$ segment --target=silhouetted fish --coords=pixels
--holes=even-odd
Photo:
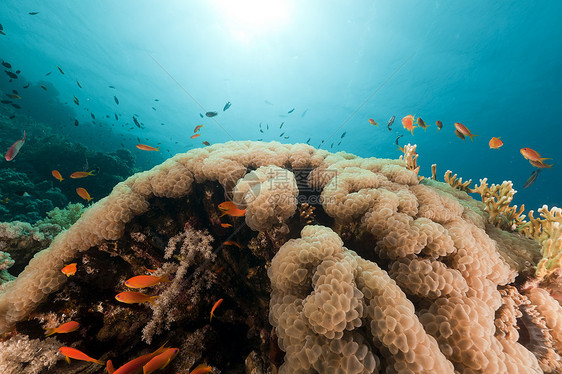
[[[77,79],[76,82],[80,89],[81,87],[82,89],[82,87],[79,81]]]
[[[141,128],[141,126],[135,116],[132,117],[135,124],[138,128]]]
[[[223,110],[224,111],[225,111],[230,108],[231,104],[230,102],[227,102],[224,107]]]
[[[111,85],[110,85],[107,87],[114,89],[115,89],[115,87]]]
[[[62,74],[64,75],[65,74],[61,67],[57,65],[58,66],[56,66],[61,73]]]
[[[345,136],[346,135],[346,131],[343,133],[342,134],[340,138],[341,139],[343,139]]]
[[[114,95],[114,100],[116,104],[119,104],[119,101],[117,97],[115,96]]]
[[[9,117],[9,119],[13,119],[17,116],[13,115]]]
[[[30,86],[29,82],[26,86],[23,86],[24,89],[28,88]]]
[[[294,108],[290,110],[289,109],[288,114],[292,113],[295,109],[296,108]]]
[[[38,12],[30,12],[27,14],[32,15],[36,15],[40,13]]]
[[[525,183],[524,186],[525,189],[529,187],[534,183],[537,178],[539,173],[540,173],[541,169],[536,169],[531,175]]]
[[[7,68],[10,69],[11,69],[11,64],[10,64],[7,62],[3,60],[2,61],[2,65]]]
[[[396,116],[392,116],[389,120],[387,124],[387,127],[389,131],[393,131],[391,129],[392,124],[394,123],[395,117]]]
[[[14,108],[18,109],[22,109],[20,108],[22,107],[17,104],[13,103],[11,104]]]
[[[214,117],[218,115],[218,113],[216,112],[209,111],[211,112],[207,112],[204,114],[208,117]]]
[[[79,124],[79,122],[76,118],[74,124],[76,126],[80,125]]]
[[[45,76],[49,76],[52,72],[49,72],[45,74],[47,75]]]
[[[119,120],[117,114],[115,113],[114,115],[116,120]]]
[[[11,104],[12,102],[8,100],[0,100],[0,103],[5,104]]]
[[[199,113],[200,117],[203,118],[204,118],[203,114]]]
[[[403,134],[399,135],[398,135],[395,141],[395,143],[398,147],[399,143],[398,142],[401,137],[403,137]]]
[[[280,129],[283,127],[284,123],[283,121],[280,126]]]
[[[94,119],[95,121],[95,115],[92,113],[90,113],[93,120]]]
[[[308,107],[301,115],[302,119],[307,113],[308,111]]]
[[[13,79],[17,79],[18,77],[17,75],[13,73],[6,70],[5,71],[6,73],[9,77]]]
[[[306,144],[310,144],[309,143],[311,139],[310,136],[306,142]]]

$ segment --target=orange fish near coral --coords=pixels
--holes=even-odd
[[[150,361],[143,366],[143,374],[150,374],[157,370],[165,368],[176,356],[180,350],[177,348],[168,348],[158,355],[154,356]]]
[[[378,126],[377,122],[373,119],[371,118],[368,120],[371,125],[373,125]]]
[[[202,144],[204,144],[206,146],[210,146],[210,143],[207,141],[203,141]]]
[[[85,189],[81,187],[80,187],[76,189],[76,193],[82,198],[88,201],[88,202],[93,199]]]
[[[19,152],[21,148],[24,144],[26,139],[26,133],[24,129],[24,131],[23,138],[19,140],[16,141],[8,150],[5,155],[5,157],[6,161],[10,161],[14,159]]]
[[[116,295],[115,297],[118,301],[129,304],[140,303],[148,302],[155,305],[154,301],[160,296],[151,296],[147,295],[140,292],[130,291],[125,291]]]
[[[402,121],[403,127],[408,130],[411,131],[411,132],[413,136],[413,131],[417,126],[414,125],[415,117],[412,115],[408,115],[404,117],[403,117],[401,121]]]
[[[198,374],[213,373],[212,368],[211,366],[208,366],[204,364],[200,364],[192,371],[188,374]]]
[[[429,127],[421,117],[417,117],[419,118],[416,121],[416,122],[419,126],[420,127],[424,129],[424,132],[428,126]]]
[[[222,297],[221,299],[218,300],[214,305],[211,310],[210,316],[210,320],[211,322],[214,315],[214,312],[219,305],[220,307],[220,305],[223,301]]]
[[[82,171],[75,172],[70,175],[70,179],[71,178],[75,179],[82,178],[89,176],[95,176],[96,174],[95,175],[96,170],[92,170],[88,172]]]
[[[221,217],[225,215],[234,216],[238,217],[239,216],[244,216],[245,214],[245,209],[242,210],[237,207],[232,201],[227,201],[218,205],[218,207],[223,213],[219,216]]]
[[[225,228],[232,227],[232,225],[228,223],[221,223],[221,227]]]
[[[107,370],[109,374],[127,374],[136,373],[141,370],[143,366],[149,362],[152,358],[160,354],[166,350],[165,344],[152,353],[146,354],[142,356],[136,358],[128,362],[115,371],[111,360],[107,360]]]
[[[93,362],[96,363],[100,365],[105,365],[102,361],[98,360],[97,360],[89,356],[77,349],[69,347],[61,347],[58,352],[62,353],[65,357],[66,361],[70,364],[70,358],[83,361]]]
[[[463,139],[466,135],[467,136],[473,141],[473,137],[477,136],[479,135],[472,134],[468,128],[462,124],[460,123],[454,123],[455,127],[458,132],[463,135]]]
[[[70,321],[63,324],[55,328],[46,328],[45,334],[45,338],[56,333],[69,333],[75,331],[80,327],[79,323],[74,321]]]
[[[222,244],[225,245],[232,245],[236,246],[241,249],[243,247],[240,244],[234,241],[226,241]]]
[[[204,125],[197,125],[194,129],[194,133],[195,133],[201,129]]]
[[[530,161],[535,161],[541,163],[543,163],[543,161],[551,159],[552,158],[542,158],[540,154],[536,151],[530,148],[521,148],[520,151],[524,158]]]
[[[57,170],[52,170],[52,176],[61,182],[62,182],[63,178],[59,171]]]
[[[197,133],[193,135],[189,138],[194,139],[198,137],[202,135],[199,133]]]
[[[73,263],[63,267],[61,270],[61,272],[67,276],[67,277],[75,275],[77,268],[77,263]]]
[[[133,277],[129,279],[125,282],[125,285],[130,288],[140,288],[151,287],[156,285],[162,282],[170,282],[169,278],[167,273],[166,275],[160,277],[151,275],[141,275]]]
[[[499,149],[502,145],[503,147],[503,141],[500,140],[500,137],[492,137],[490,141],[489,140],[489,145],[490,149]]]
[[[137,144],[136,147],[141,150],[148,151],[159,151],[159,147],[157,148],[155,148],[151,146],[143,144]]]

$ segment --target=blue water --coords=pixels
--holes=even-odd
[[[22,72],[18,82],[8,82],[9,77],[0,71],[0,89],[7,93],[14,88],[22,93],[21,110],[75,141],[108,152],[124,146],[136,155],[139,168],[146,169],[174,154],[202,146],[202,141],[216,143],[232,140],[274,140],[287,143],[306,142],[333,151],[342,150],[366,157],[398,158],[395,140],[401,133],[400,145],[417,143],[422,175],[431,176],[430,165],[436,163],[440,181],[447,168],[473,182],[485,177],[493,184],[511,179],[517,192],[514,202],[535,210],[544,204],[562,207],[560,162],[562,158],[560,120],[562,69],[562,29],[559,24],[562,2],[486,1],[294,1],[272,2],[240,1],[234,9],[229,1],[58,1],[2,0],[0,20],[6,35],[0,35],[0,57]],[[534,169],[518,151],[527,146],[554,160],[555,167],[543,170],[532,187],[523,190],[523,185]],[[420,116],[431,126],[425,131],[417,127],[412,135],[401,127],[400,119],[409,114]],[[454,122],[464,123],[478,138],[463,141],[454,135]],[[498,150],[489,149],[488,142],[492,136],[501,137],[505,145]],[[140,142],[160,147],[160,152],[144,152],[134,148]],[[204,124],[201,138],[190,139],[195,125]],[[393,114],[397,117],[391,132],[385,124]],[[220,114],[212,119],[199,116],[209,110]],[[145,127],[141,130],[132,123],[133,114]],[[444,129],[437,134],[435,120],[443,121]],[[17,139],[2,139],[2,146],[8,147]],[[33,85],[25,92],[21,87],[24,79]],[[377,120],[379,127],[369,125],[368,118]],[[228,100],[233,106],[226,111],[221,110]],[[74,94],[80,101],[80,107],[72,103]],[[97,116],[94,124],[90,112]]]

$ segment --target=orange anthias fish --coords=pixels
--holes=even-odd
[[[424,129],[424,131],[429,127],[421,117],[417,117],[419,118],[416,121],[416,122],[419,126],[420,127]]]
[[[236,216],[236,217],[245,215],[245,209],[242,210],[237,207],[232,201],[227,201],[218,205],[218,207],[223,213],[219,216],[221,217],[225,215]]]
[[[542,162],[531,160],[529,160],[529,161],[531,165],[540,169],[547,168],[552,168],[553,165],[551,164],[547,164]]]
[[[212,368],[211,366],[208,366],[204,364],[200,364],[192,371],[188,374],[198,374],[213,373]]]
[[[490,141],[489,140],[489,145],[490,149],[499,149],[504,144],[503,141],[500,140],[500,137],[492,137]]]
[[[63,178],[60,173],[60,172],[56,170],[52,170],[52,172],[51,172],[53,177],[57,179],[61,182],[62,182]]]
[[[93,176],[97,175],[95,173],[96,170],[92,170],[88,172],[82,171],[75,172],[70,175],[70,178],[76,179],[79,178],[83,178],[89,176]]]
[[[141,150],[148,151],[159,151],[159,147],[157,148],[155,148],[151,146],[143,144],[137,144],[136,147]]]
[[[76,193],[82,198],[88,201],[88,202],[93,199],[85,189],[81,187],[80,187],[76,189]]]
[[[377,122],[373,119],[371,118],[368,120],[371,125],[373,125],[378,126]]]
[[[408,115],[404,117],[403,117],[401,121],[402,121],[403,127],[408,130],[411,131],[411,132],[413,136],[413,131],[417,126],[414,125],[415,117],[412,115]]]
[[[150,374],[157,370],[165,368],[176,356],[180,350],[177,348],[168,348],[158,355],[154,356],[150,361],[143,366],[143,374]]]
[[[125,291],[116,295],[115,297],[118,301],[129,304],[140,303],[148,302],[155,305],[155,300],[160,296],[151,296],[144,294],[140,292],[130,291]]]
[[[462,137],[468,136],[473,142],[473,137],[477,136],[479,135],[472,134],[468,128],[462,124],[460,123],[454,123],[455,127],[458,132],[464,136]]]
[[[77,268],[77,263],[73,263],[63,267],[61,270],[61,272],[67,276],[67,277],[75,275]]]
[[[98,360],[96,360],[82,352],[77,349],[69,347],[61,347],[58,352],[62,353],[65,357],[66,361],[70,364],[70,358],[83,361],[93,362],[96,363],[100,365],[105,365],[102,361]]]
[[[542,158],[540,154],[536,151],[530,148],[521,148],[520,151],[524,158],[530,161],[535,161],[541,163],[543,163],[543,161],[551,159],[552,158]]]
[[[107,360],[107,370],[109,374],[129,374],[136,373],[141,370],[143,366],[149,362],[152,358],[160,354],[166,350],[165,344],[152,353],[146,354],[142,356],[136,358],[123,365],[119,369],[115,370],[111,361],[112,360]]]
[[[197,125],[194,129],[194,133],[195,133],[203,127],[205,125]]]
[[[193,135],[189,138],[194,139],[198,137],[202,135],[199,133],[197,133]]]
[[[225,228],[232,227],[232,225],[228,223],[221,223],[221,227]]]
[[[5,155],[5,157],[6,161],[10,161],[14,159],[19,152],[21,148],[24,144],[26,139],[26,133],[24,129],[24,134],[22,139],[16,141],[8,150]]]
[[[214,315],[214,312],[219,305],[223,302],[223,300],[222,298],[218,300],[214,305],[211,310],[210,316],[210,320],[211,322]]]
[[[236,246],[241,249],[243,247],[240,244],[234,241],[229,241],[231,240],[223,242],[223,245],[232,245]]]
[[[46,328],[45,334],[45,338],[56,333],[69,333],[75,331],[80,327],[79,323],[74,321],[70,321],[63,324],[55,328]]]
[[[130,288],[140,288],[151,287],[156,285],[162,282],[170,282],[169,278],[167,273],[166,275],[160,277],[151,275],[141,275],[133,277],[129,279],[125,282],[125,285]]]

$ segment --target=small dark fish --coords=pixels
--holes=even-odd
[[[204,118],[203,114],[199,113],[200,117],[203,118]]]
[[[392,124],[393,125],[395,118],[395,116],[392,116],[389,120],[387,124],[387,127],[389,131],[393,131],[391,129]]]
[[[137,135],[137,139],[138,143],[141,143],[141,141],[139,137]]]
[[[141,128],[141,126],[135,116],[132,117],[135,124],[138,128]]]
[[[338,146],[342,143],[340,142],[342,141],[338,142],[337,146]]]
[[[110,85],[107,87],[114,89],[115,89],[115,87],[111,85]]]
[[[455,130],[455,135],[461,139],[464,140],[465,138],[465,137],[462,133],[457,130]]]
[[[79,124],[79,122],[76,118],[74,124],[76,126],[80,125]]]
[[[10,69],[11,69],[11,64],[8,64],[10,63],[4,61],[3,59],[2,61],[2,65],[7,68]]]
[[[345,137],[346,133],[346,131],[341,135],[340,139],[343,139]]]
[[[65,74],[61,67],[57,65],[56,66],[60,72],[60,73],[64,75]]]
[[[13,73],[6,70],[5,71],[6,73],[9,77],[13,79],[17,79],[18,77],[17,75]]]
[[[5,35],[7,34],[2,30],[0,30],[0,34]],[[0,25],[1,27],[1,23]]]
[[[3,29],[3,27],[1,23],[0,25],[0,31],[4,30]]]
[[[26,86],[23,86],[24,89],[26,89],[30,86],[29,82]]]
[[[21,97],[19,95],[15,94],[6,94],[6,96],[12,99],[21,99]]]
[[[262,129],[258,130],[262,133],[264,133],[264,131]]]
[[[116,120],[119,120],[117,114],[115,113],[114,115]]]
[[[224,111],[225,111],[230,108],[231,104],[230,102],[227,102],[224,107],[223,110]]]
[[[524,185],[524,187],[525,189],[529,187],[534,183],[538,176],[541,170],[542,169],[536,169],[527,180]]]
[[[9,119],[13,119],[17,116],[13,115],[9,117]]]
[[[18,109],[22,109],[20,108],[22,107],[17,104],[13,103],[11,104],[14,108]]]
[[[45,76],[49,76],[52,72],[49,72],[45,74],[47,75]]]
[[[308,110],[308,107],[301,115],[301,119],[302,118],[307,114]]]
[[[73,101],[76,105],[80,105],[79,100],[76,96],[73,96]]]
[[[439,132],[442,129],[443,125],[442,121],[438,120],[436,121],[436,125],[438,129]]]
[[[289,139],[289,136],[285,136],[284,139]]]
[[[20,70],[16,70],[16,74],[20,74],[22,72]]]
[[[95,115],[92,113],[90,113],[93,120],[94,119],[95,121]]]
[[[310,144],[309,143],[311,139],[310,136],[306,142],[306,144]]]
[[[267,100],[264,100],[264,103],[268,105],[273,105],[271,106],[275,105]]]
[[[283,127],[284,123],[283,121],[280,126],[280,129]]]
[[[156,98],[153,100],[157,102],[160,100]]]
[[[210,144],[208,141],[204,141],[202,142],[205,146],[209,146]]]
[[[334,143],[332,143],[330,147],[331,148],[333,148]]]
[[[79,81],[77,79],[76,82],[80,89],[81,87],[82,89],[82,87]]]
[[[166,124],[165,123],[161,123],[162,126]]]
[[[46,86],[42,85],[40,85],[41,88],[46,91],[47,90]]]
[[[1,100],[0,103],[5,104],[11,104],[12,102],[8,100]]]
[[[403,134],[399,135],[398,135],[395,141],[395,143],[398,147],[399,145],[399,143],[398,142],[401,137],[403,137]]]
[[[115,96],[114,95],[114,100],[116,104],[119,104],[119,101],[117,97]]]
[[[285,133],[284,132],[280,134],[279,137],[282,137]]]
[[[110,116],[108,115],[106,115],[105,118],[110,118]]]
[[[269,126],[270,125],[266,124],[266,129],[269,130]]]
[[[264,139],[257,139],[258,141],[262,141]]]
[[[294,108],[290,110],[289,109],[288,114],[292,113],[295,109],[296,108]]]
[[[14,89],[14,90],[11,91],[16,95],[19,95],[18,91]]]
[[[40,13],[38,12],[30,12],[27,14],[32,15],[36,15]]]
[[[208,117],[214,117],[218,115],[218,113],[216,112],[207,112],[204,114]]]
[[[155,111],[158,110],[154,107],[151,108]]]

